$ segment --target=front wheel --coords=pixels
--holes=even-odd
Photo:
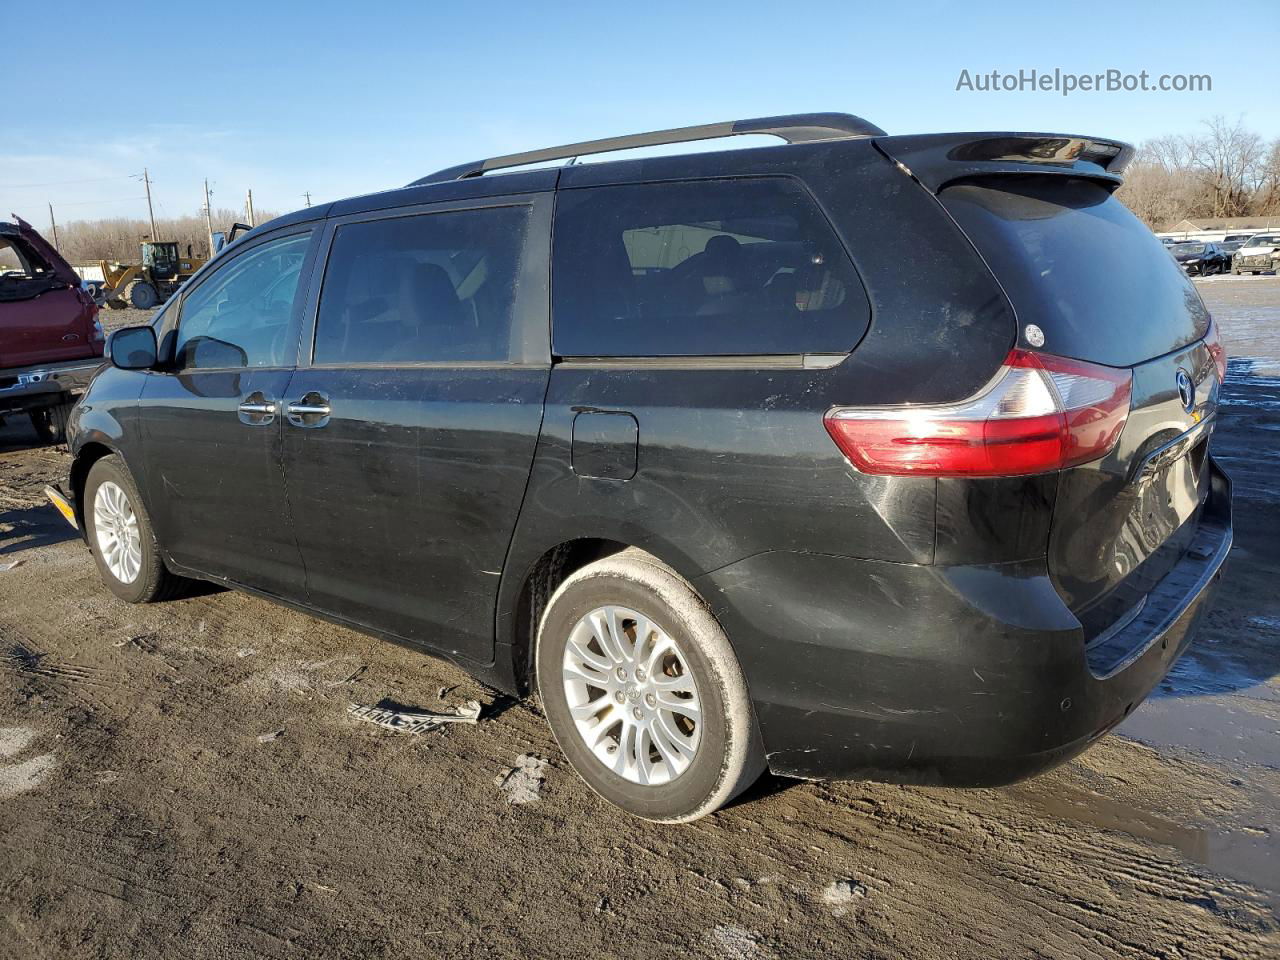
[[[107,456],[94,463],[86,480],[83,496],[83,514],[88,541],[104,585],[119,598],[132,603],[145,603],[168,598],[179,589],[181,580],[167,570],[161,557],[159,545],[133,479],[118,456]]]
[[[764,755],[743,673],[722,628],[689,583],[653,557],[638,550],[628,550],[593,563],[571,575],[554,593],[539,626],[536,665],[538,689],[554,736],[577,773],[599,796],[637,816],[659,822],[689,822],[717,810],[756,780],[764,768]]]
[[[145,281],[133,281],[126,290],[126,299],[131,306],[136,309],[152,309],[159,303],[159,297],[155,287]]]

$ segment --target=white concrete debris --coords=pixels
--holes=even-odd
[[[450,712],[410,712],[353,703],[348,706],[348,714],[354,717],[397,732],[416,734],[432,731],[448,723],[478,723],[481,707],[478,701],[470,700]]]
[[[37,737],[37,732],[33,728],[19,727],[2,727],[0,731],[0,758],[5,758],[15,756],[27,747]]]
[[[53,754],[46,754],[18,764],[0,766],[0,800],[8,799],[31,790],[40,785],[57,764]],[[0,731],[0,758],[11,759],[28,747],[38,736],[37,731],[23,727],[2,727]]]
[[[823,903],[831,907],[834,916],[842,916],[855,907],[857,901],[865,898],[867,891],[865,886],[855,881],[840,880],[831,882],[823,891],[821,897]]]
[[[718,925],[708,932],[707,938],[716,955],[732,960],[747,960],[766,956],[760,943],[758,934],[738,925],[724,924]]]
[[[526,753],[517,757],[515,766],[507,769],[494,778],[494,782],[502,792],[508,804],[517,805],[529,804],[538,800],[546,775],[547,759]]]

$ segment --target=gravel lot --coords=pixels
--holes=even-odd
[[[1007,789],[970,791],[767,780],[735,807],[691,826],[668,828],[638,822],[604,805],[567,769],[534,705],[498,698],[453,667],[243,595],[210,589],[188,599],[142,608],[119,603],[100,587],[88,552],[40,497],[40,487],[66,469],[62,450],[38,447],[23,423],[0,429],[0,957],[811,957],[1280,957],[1280,489],[1280,278],[1217,278],[1199,283],[1233,356],[1216,451],[1235,481],[1237,546],[1219,602],[1192,648],[1153,698],[1085,756],[1048,775]],[[481,722],[417,735],[389,732],[347,716],[348,705],[387,699],[434,710],[475,698],[485,706]],[[525,753],[548,759],[543,782],[514,766]],[[111,326],[140,319],[130,310],[103,314]]]

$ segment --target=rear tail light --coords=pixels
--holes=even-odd
[[[840,449],[861,472],[879,475],[973,477],[1031,475],[1058,470],[1105,456],[1114,446],[1126,422],[1130,407],[1131,375],[1129,371],[1014,348],[991,383],[972,398],[955,404],[932,406],[836,408],[828,412],[823,423]]]
[[[1204,342],[1214,361],[1218,377],[1220,383],[1225,382],[1227,367],[1227,356],[1223,347],[1216,322],[1211,319],[1204,338]]]

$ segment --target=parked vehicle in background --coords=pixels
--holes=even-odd
[[[1239,238],[1230,238],[1218,244],[1219,248],[1228,258],[1227,268],[1232,266],[1235,253],[1243,246],[1247,238],[1243,237]]]
[[[82,530],[107,589],[131,603],[162,599],[191,577],[236,586],[453,660],[505,692],[538,692],[552,731],[575,770],[598,794],[642,818],[690,821],[723,805],[761,773],[973,785],[1005,784],[1068,760],[1122,720],[1168,672],[1204,614],[1232,540],[1229,483],[1209,453],[1226,356],[1196,289],[1151,234],[1113,195],[1133,148],[1097,138],[1006,133],[893,136],[848,114],[814,114],[751,120],[577,144],[463,164],[398,189],[299,211],[251,231],[194,278],[150,324],[112,333],[111,361],[71,417],[72,470],[53,502]],[[787,145],[500,173],[505,168],[622,149],[763,132]]]
[[[1241,248],[1234,254],[1232,270],[1234,274],[1239,275],[1244,273],[1255,274],[1271,271],[1280,274],[1280,233],[1263,233],[1249,238]]]
[[[0,221],[0,250],[18,263],[0,273],[0,423],[15,412],[27,414],[38,434],[46,441],[60,438],[72,403],[102,361],[105,339],[94,301],[68,263],[29,224],[15,216],[14,222]]]
[[[1214,243],[1180,243],[1169,247],[1170,252],[1178,263],[1190,276],[1206,276],[1225,272],[1228,268],[1231,259]]]

